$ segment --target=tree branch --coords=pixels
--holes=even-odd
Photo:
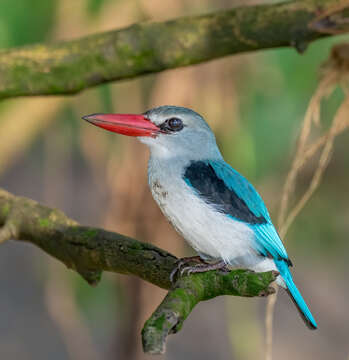
[[[228,273],[214,271],[182,277],[177,282],[173,288],[169,279],[171,271],[175,267],[177,258],[169,253],[150,244],[144,243],[119,234],[96,228],[82,226],[58,210],[49,208],[27,198],[14,196],[0,188],[0,242],[10,239],[28,241],[35,245],[76,271],[92,285],[97,284],[100,279],[102,271],[110,271],[123,274],[132,274],[169,291],[166,297],[145,325],[142,333],[143,337],[144,351],[151,353],[160,353],[164,352],[167,335],[178,331],[186,318],[197,303],[221,295],[250,296],[267,296],[275,291],[269,284],[276,279],[276,272],[256,273],[246,270],[234,270]]]
[[[255,296],[266,296],[275,292],[274,287],[269,287],[265,290],[261,290],[267,282],[269,284],[275,280],[278,273],[275,271],[257,274],[251,271],[239,269],[226,273],[222,273],[215,271],[206,272],[203,276],[194,275],[180,278],[172,289],[168,293],[163,301],[145,324],[142,332],[143,348],[146,353],[157,354],[161,354],[165,352],[165,346],[168,335],[180,331],[184,321],[198,302],[208,300],[221,295],[225,295],[244,296],[248,297]]]
[[[242,7],[200,16],[185,17],[165,22],[147,22],[133,25],[127,28],[94,35],[79,39],[51,45],[37,45],[0,51],[0,98],[29,95],[72,94],[92,86],[111,81],[125,79],[149,73],[159,72],[168,69],[195,64],[221,57],[242,52],[293,45],[299,51],[304,51],[308,43],[338,30],[342,32],[348,31],[348,21],[343,21],[345,8],[341,0],[297,0],[284,3]]]
[[[171,285],[169,275],[175,264],[176,257],[156,247],[119,234],[96,228],[82,226],[59,210],[46,207],[32,200],[22,197],[17,197],[5,191],[0,189],[0,226],[3,225],[1,231],[11,226],[12,232],[4,240],[11,238],[30,242],[64,263],[67,267],[75,270],[79,273],[91,284],[97,284],[102,271],[110,271],[125,274],[133,274],[162,288],[169,289]]]

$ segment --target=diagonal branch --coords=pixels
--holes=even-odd
[[[103,271],[110,271],[123,274],[132,274],[165,289],[169,289],[167,296],[147,322],[143,330],[143,342],[145,351],[151,353],[160,353],[164,352],[167,335],[178,331],[194,306],[200,302],[221,295],[250,296],[265,296],[274,292],[273,288],[268,285],[276,279],[276,272],[256,273],[246,270],[234,270],[228,273],[223,273],[216,271],[190,275],[180,278],[173,288],[169,279],[171,272],[176,264],[176,257],[165,251],[150,244],[144,243],[119,234],[96,228],[82,226],[58,210],[49,208],[27,198],[14,196],[0,188],[0,238],[4,233],[3,240],[13,239],[31,242],[79,273],[92,285],[97,284]]]
[[[79,273],[91,284],[97,284],[102,271],[110,271],[125,274],[133,274],[162,288],[168,289],[171,285],[169,275],[175,264],[176,257],[156,247],[119,234],[96,228],[82,226],[59,210],[48,208],[32,200],[22,197],[17,197],[5,191],[0,189],[0,225],[6,225],[0,229],[5,229],[8,223],[12,223],[12,239],[28,241],[32,243]]]
[[[0,98],[29,95],[72,94],[92,86],[111,81],[125,79],[178,67],[186,66],[237,53],[286,46],[294,46],[299,52],[304,51],[308,43],[321,37],[333,34],[339,31],[348,32],[348,24],[345,14],[346,8],[341,0],[296,0],[282,3],[251,6],[246,6],[205,15],[179,18],[174,20],[162,22],[147,22],[133,25],[127,28],[98,34],[75,40],[49,45],[42,44],[14,49],[0,51]]]
[[[273,282],[278,274],[276,271],[257,274],[251,271],[240,269],[225,273],[214,271],[206,272],[204,277],[195,275],[181,278],[169,292],[150,318],[145,324],[142,332],[143,348],[146,353],[157,354],[161,354],[165,352],[166,339],[168,335],[178,332],[181,328],[185,320],[198,302],[211,299],[217,296],[224,295],[244,296],[248,297],[255,296],[266,296],[275,292],[274,288],[270,286],[265,291],[260,289],[267,283]]]

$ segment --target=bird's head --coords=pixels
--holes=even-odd
[[[91,114],[82,118],[95,125],[110,131],[129,136],[137,137],[141,142],[148,145],[153,155],[163,157],[184,156],[192,159],[211,158],[219,157],[220,154],[216,144],[215,136],[206,122],[199,114],[192,110],[186,108],[174,106],[161,106],[147,111],[141,115],[127,114]]]

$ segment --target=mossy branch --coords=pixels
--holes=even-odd
[[[10,239],[27,241],[39,247],[47,253],[61,261],[67,266],[75,270],[92,285],[98,284],[102,271],[110,271],[118,273],[135,275],[162,288],[169,290],[168,294],[145,325],[142,333],[143,337],[144,351],[151,353],[160,353],[164,352],[167,335],[178,331],[186,318],[197,303],[221,295],[250,296],[265,296],[272,293],[274,289],[268,285],[276,278],[275,272],[256,273],[246,270],[236,270],[226,273],[215,271],[181,277],[172,288],[170,280],[170,275],[176,264],[177,258],[169,253],[150,244],[144,243],[117,233],[111,232],[96,228],[82,226],[58,210],[49,208],[27,198],[15,196],[0,188],[0,243]]]
[[[56,94],[72,94],[92,86],[111,81],[125,79],[178,67],[192,65],[225,56],[248,51],[287,46],[294,46],[299,52],[304,51],[308,43],[326,35],[332,35],[339,31],[347,32],[349,27],[345,17],[345,7],[342,0],[297,0],[275,4],[269,4],[254,6],[245,6],[206,15],[185,17],[163,22],[145,22],[122,29],[98,34],[75,40],[49,45],[42,44],[14,49],[0,51],[0,98],[19,96]]]
[[[91,284],[97,284],[102,271],[110,271],[123,274],[133,274],[162,288],[169,289],[171,285],[169,275],[175,264],[176,257],[163,250],[149,244],[144,243],[119,234],[96,228],[82,226],[59,210],[46,207],[30,199],[15,196],[5,191],[0,189],[0,237],[0,241],[11,239],[21,240],[30,242],[39,247],[47,253],[64,263],[67,267],[75,270],[80,274]]]
[[[217,296],[224,295],[244,296],[248,297],[257,296],[266,296],[275,292],[274,288],[265,285],[274,281],[278,273],[274,271],[262,273],[255,273],[251,271],[239,269],[225,273],[217,271],[212,271],[202,274],[197,274],[180,278],[175,285],[169,292],[144,326],[142,333],[143,348],[146,353],[157,354],[161,354],[165,352],[165,348],[167,336],[180,330],[185,320],[198,302],[211,299]]]

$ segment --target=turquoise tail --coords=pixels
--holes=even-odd
[[[282,260],[275,260],[275,263],[280,273],[286,284],[287,288],[286,290],[290,296],[292,300],[296,306],[301,316],[308,328],[313,330],[318,328],[316,322],[307,305],[299,291],[293,281],[291,273],[286,262]]]

